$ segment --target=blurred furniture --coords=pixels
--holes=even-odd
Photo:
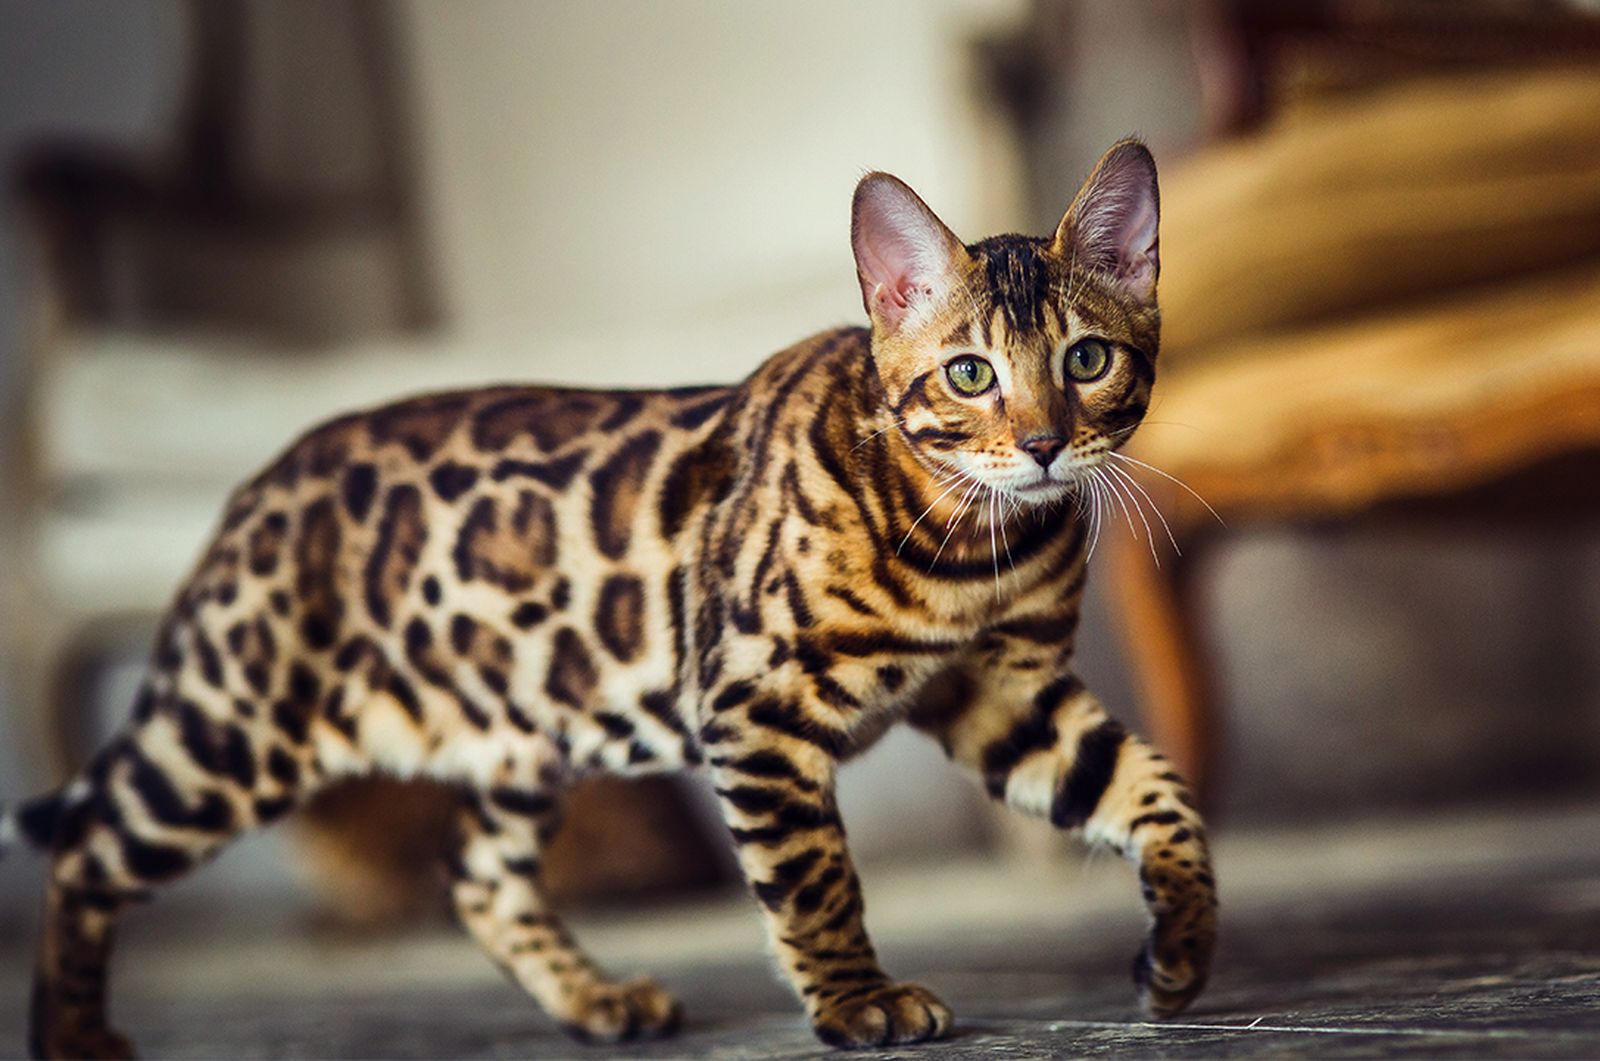
[[[1209,148],[1163,173],[1162,374],[1147,421],[1127,453],[1168,476],[1127,465],[1164,513],[1182,556],[1174,556],[1153,516],[1158,568],[1148,542],[1113,536],[1113,589],[1152,735],[1189,776],[1208,789],[1218,781],[1214,752],[1221,723],[1201,574],[1210,552],[1230,534],[1252,526],[1343,522],[1396,516],[1473,520],[1600,511],[1600,98],[1600,67],[1593,62],[1408,71],[1355,84],[1343,79],[1307,78],[1264,128]]]
[[[48,237],[40,243],[59,312],[76,325],[256,335],[282,348],[426,328],[442,320],[436,278],[423,246],[419,181],[411,146],[415,143],[402,26],[382,0],[270,5],[244,0],[189,0],[184,8],[189,38],[172,142],[143,156],[79,139],[40,138],[18,164],[19,191]]]

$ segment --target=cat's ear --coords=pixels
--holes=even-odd
[[[886,173],[872,172],[861,180],[855,191],[852,216],[852,242],[864,304],[870,317],[890,332],[948,293],[959,280],[959,264],[969,257],[961,242],[904,182]]]
[[[1153,303],[1159,271],[1159,196],[1155,163],[1148,149],[1139,140],[1127,139],[1116,144],[1103,155],[1062,220],[1055,237],[1055,251],[1067,260],[1112,274],[1129,294],[1143,303]]]

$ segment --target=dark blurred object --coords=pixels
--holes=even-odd
[[[377,777],[339,784],[318,796],[294,821],[297,847],[304,857],[303,875],[320,899],[323,918],[337,927],[351,929],[382,928],[451,914],[440,858],[453,846],[460,798],[450,789],[435,783]],[[660,896],[725,883],[727,855],[716,850],[684,806],[682,793],[671,778],[595,778],[575,786],[560,830],[542,858],[544,884],[552,902],[585,905],[645,895]]]
[[[296,869],[318,900],[317,917],[334,929],[363,931],[449,916],[450,904],[441,861],[451,844],[458,801],[452,792],[438,784],[378,777],[340,783],[323,792],[290,821],[299,860]]]
[[[1208,123],[1214,136],[1250,130],[1310,90],[1323,98],[1335,93],[1365,93],[1382,84],[1445,72],[1474,73],[1540,63],[1567,64],[1600,57],[1600,24],[1594,4],[1568,0],[1212,0],[1200,6],[1195,38]]]
[[[18,189],[39,225],[61,313],[77,324],[163,330],[199,327],[306,343],[426,327],[441,317],[422,239],[403,51],[392,7],[381,0],[295,1],[267,4],[241,0],[191,0],[189,12],[191,62],[175,141],[169,150],[149,159],[83,142],[35,143],[19,165]]]

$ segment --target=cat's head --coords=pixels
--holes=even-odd
[[[1104,155],[1072,203],[1053,237],[999,236],[964,246],[907,185],[886,173],[863,177],[854,196],[852,238],[863,297],[872,322],[874,362],[899,428],[923,462],[935,469],[959,471],[1024,503],[1063,498],[1134,431],[1145,414],[1154,378],[1159,331],[1157,305],[1159,199],[1154,161],[1142,142],[1125,139]]]

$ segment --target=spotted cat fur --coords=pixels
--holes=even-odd
[[[119,912],[248,830],[280,819],[329,782],[375,771],[443,779],[459,789],[461,846],[448,865],[460,919],[496,961],[575,1036],[601,1042],[665,1034],[679,1024],[679,1004],[651,981],[606,978],[545,904],[538,873],[567,782],[590,771],[635,774],[699,767],[710,776],[780,964],[822,1041],[848,1048],[908,1043],[945,1035],[952,1013],[926,987],[892,980],[876,960],[833,792],[837,766],[902,721],[928,734],[996,798],[1135,861],[1153,927],[1134,967],[1145,1007],[1156,1016],[1180,1011],[1203,987],[1216,934],[1215,891],[1203,825],[1185,785],[1160,755],[1110,717],[1070,667],[1089,543],[1075,491],[1145,414],[1158,350],[1156,169],[1143,145],[1125,140],[1106,153],[1052,238],[1002,236],[963,246],[899,180],[873,173],[856,190],[853,241],[870,326],[832,330],[776,354],[738,386],[626,392],[510,387],[432,395],[341,418],[313,430],[229,500],[221,527],[164,618],[131,720],[68,786],[0,817],[0,829],[48,851],[52,864],[32,1002],[30,1048],[40,1056],[125,1056],[132,1048],[106,1021],[106,965]],[[1098,379],[1069,379],[1063,362],[1089,336],[1110,356]],[[957,390],[950,366],[959,357],[982,357],[995,378],[983,395]]]

